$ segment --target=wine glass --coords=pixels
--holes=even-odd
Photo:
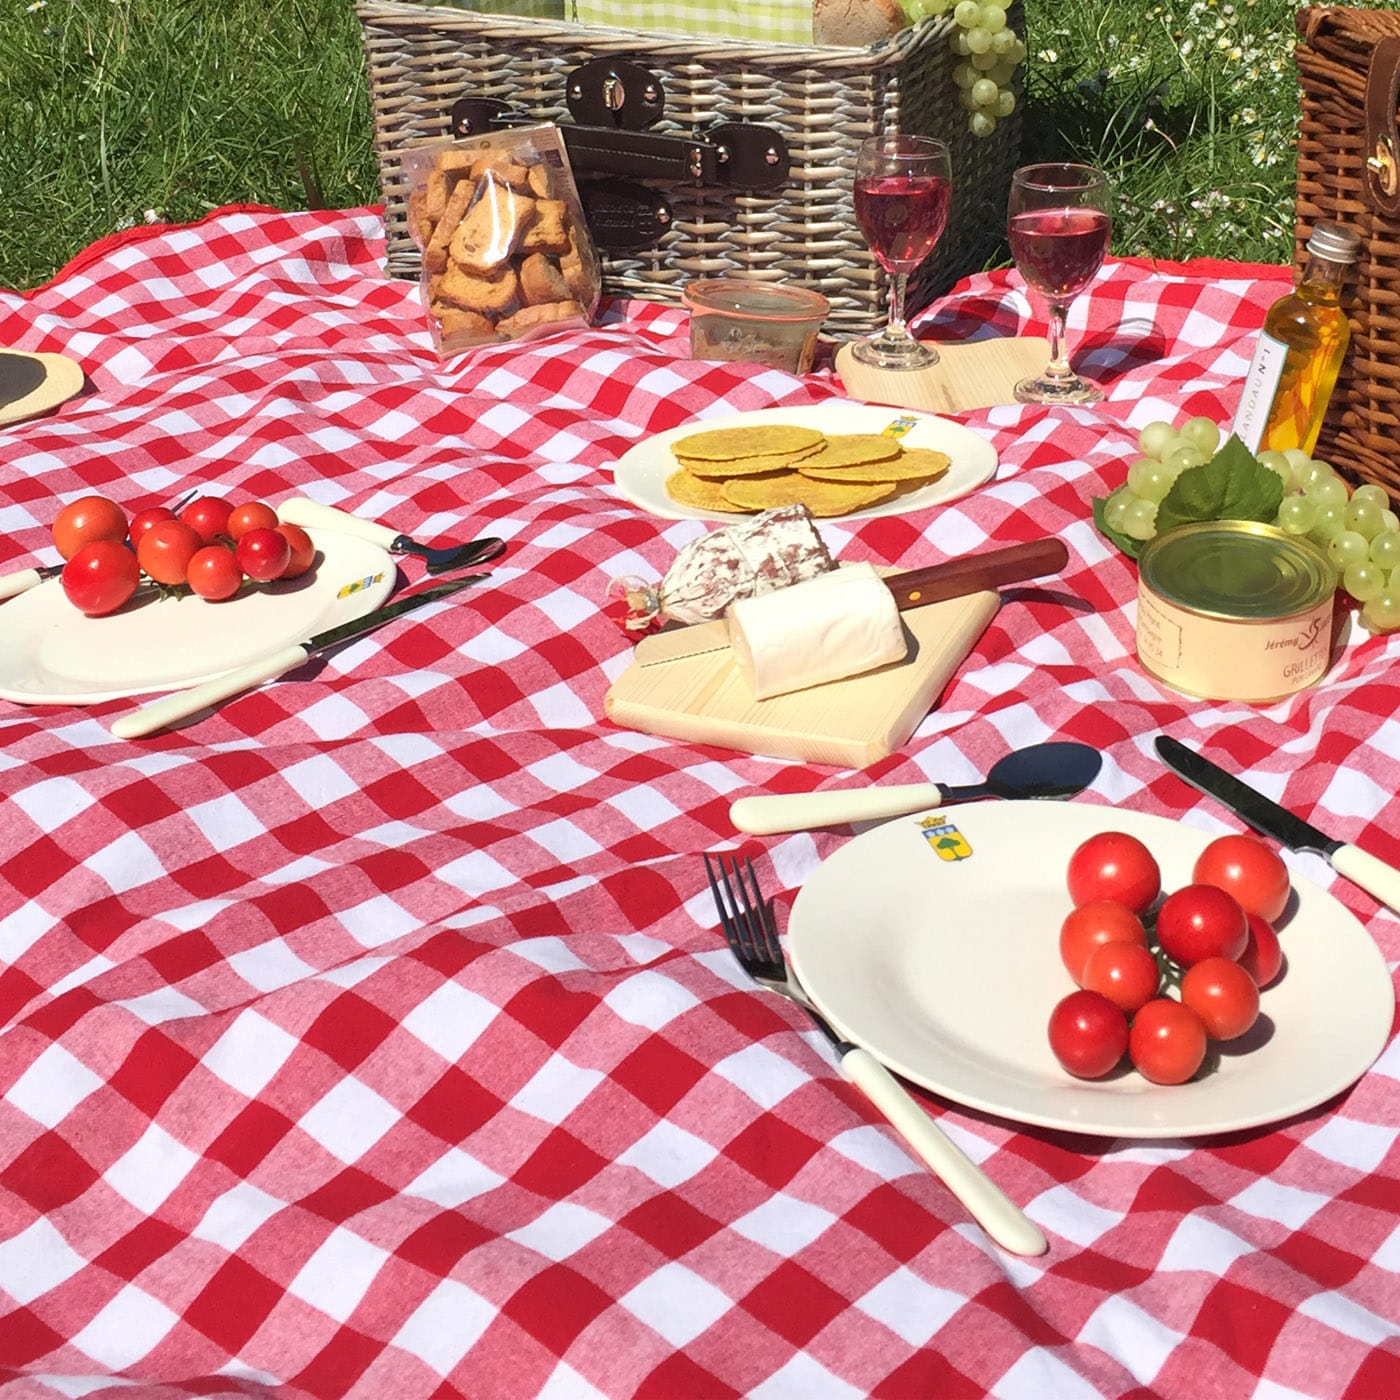
[[[887,327],[877,336],[856,342],[851,353],[862,363],[888,369],[917,369],[938,362],[937,352],[913,338],[906,325],[904,303],[908,276],[936,246],[946,227],[951,198],[951,161],[948,146],[939,139],[912,135],[889,135],[867,138],[859,149],[855,169],[854,204],[857,221],[876,259],[889,275],[891,284]]]
[[[1096,275],[1108,250],[1111,226],[1108,176],[1093,166],[1063,162],[1026,165],[1013,172],[1008,205],[1008,238],[1015,265],[1029,286],[1049,301],[1049,365],[1040,375],[1024,379],[1015,386],[1015,399],[1022,403],[1089,404],[1103,400],[1103,391],[1071,370],[1065,350],[1066,317],[1071,303]]]

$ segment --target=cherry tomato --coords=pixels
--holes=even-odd
[[[1151,1082],[1166,1085],[1180,1084],[1191,1078],[1203,1063],[1207,1047],[1206,1029],[1198,1014],[1191,1008],[1173,999],[1160,997],[1147,1002],[1134,1016],[1128,1044],[1129,1057],[1135,1068]]]
[[[1218,955],[1235,961],[1246,947],[1248,929],[1247,916],[1233,896],[1213,885],[1192,884],[1173,891],[1163,902],[1157,916],[1157,937],[1163,951],[1183,968]]]
[[[203,545],[213,544],[219,534],[226,534],[229,518],[233,510],[232,504],[223,498],[211,496],[200,496],[193,501],[181,512],[180,519],[196,531]]]
[[[1184,973],[1181,985],[1181,1000],[1201,1018],[1210,1039],[1230,1040],[1242,1035],[1252,1027],[1258,1016],[1260,1003],[1258,987],[1247,970],[1231,959],[1216,956],[1195,964]]]
[[[62,508],[55,520],[53,528],[53,541],[58,552],[66,561],[74,558],[84,545],[97,541],[123,542],[127,535],[127,518],[122,508],[105,497],[89,495],[72,502]]]
[[[136,557],[141,571],[158,583],[169,585],[185,584],[189,561],[202,546],[200,538],[194,528],[180,520],[170,520],[153,524],[143,535],[137,549]]]
[[[1237,961],[1250,975],[1258,987],[1263,988],[1271,984],[1278,976],[1282,966],[1283,957],[1279,939],[1271,924],[1256,914],[1250,912],[1247,916],[1249,928],[1245,950]]]
[[[235,541],[240,540],[245,534],[254,529],[275,529],[279,521],[274,510],[263,502],[247,502],[233,509],[226,522],[225,533]]]
[[[290,548],[290,562],[279,577],[285,578],[297,578],[308,572],[312,566],[316,551],[315,546],[310,537],[301,527],[291,524],[278,524],[274,529],[286,539]]]
[[[232,597],[242,585],[244,576],[238,565],[233,551],[225,546],[216,544],[200,547],[189,561],[186,579],[192,591],[199,596],[211,601],[222,601]]]
[[[1062,924],[1059,939],[1059,949],[1062,962],[1078,986],[1085,986],[1083,975],[1089,956],[1099,947],[1107,943],[1124,942],[1147,948],[1148,944],[1147,934],[1140,918],[1125,906],[1114,901],[1096,900],[1079,906],[1068,914]]]
[[[236,550],[236,560],[239,567],[248,577],[260,582],[270,581],[281,577],[290,560],[291,547],[287,539],[273,528],[252,528],[239,537]]]
[[[1149,949],[1136,943],[1109,942],[1095,949],[1088,958],[1081,983],[1084,989],[1102,994],[1127,1014],[1134,1013],[1158,993],[1161,978],[1157,960]]]
[[[1107,998],[1098,993],[1080,990],[1067,995],[1053,1008],[1048,1027],[1050,1048],[1063,1068],[1078,1078],[1097,1079],[1109,1073],[1119,1062],[1129,1043],[1128,1021],[1124,1013]]]
[[[113,613],[130,599],[140,581],[140,572],[136,557],[125,544],[114,540],[95,540],[81,547],[64,566],[60,577],[66,597],[85,615],[95,617]]]
[[[1140,840],[1125,833],[1110,831],[1095,834],[1082,843],[1072,854],[1067,870],[1067,884],[1072,901],[1077,906],[1091,901],[1113,900],[1140,914],[1148,908],[1161,892],[1160,870],[1156,859]]]
[[[152,506],[138,512],[132,517],[127,536],[132,547],[137,549],[143,536],[152,525],[166,521],[170,521],[176,518],[173,512],[166,506]]]
[[[1195,862],[1192,877],[1194,883],[1218,886],[1234,896],[1247,913],[1254,913],[1272,924],[1278,920],[1287,905],[1291,887],[1287,866],[1275,850],[1250,835],[1232,834],[1217,838],[1207,845]]]

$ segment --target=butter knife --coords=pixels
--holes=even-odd
[[[1191,785],[1217,799],[1252,828],[1294,850],[1310,852],[1322,856],[1336,872],[1356,884],[1392,910],[1400,913],[1400,871],[1360,848],[1331,837],[1169,736],[1158,736],[1154,743],[1159,755],[1170,768]]]

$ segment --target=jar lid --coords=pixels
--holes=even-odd
[[[1142,585],[1164,600],[1198,613],[1226,619],[1262,621],[1286,617],[1306,611],[1327,599],[1337,588],[1337,574],[1327,555],[1309,540],[1261,523],[1244,521],[1208,521],[1181,526],[1156,537],[1145,546],[1138,560]]]
[[[1352,263],[1359,257],[1361,243],[1359,236],[1354,232],[1334,222],[1320,222],[1315,226],[1307,244],[1308,253],[1339,263]]]
[[[829,300],[813,290],[733,278],[716,278],[689,282],[683,290],[683,301],[688,309],[752,317],[769,321],[810,322],[824,320],[830,310]]]

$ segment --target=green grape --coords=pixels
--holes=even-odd
[[[1348,565],[1342,576],[1342,584],[1348,594],[1357,601],[1363,603],[1381,593],[1386,585],[1386,573],[1368,560]]]
[[[1123,520],[1122,532],[1131,538],[1142,541],[1151,539],[1155,533],[1156,503],[1140,499],[1134,500],[1125,510]]]
[[[1307,535],[1314,525],[1317,517],[1317,509],[1314,503],[1304,495],[1296,495],[1285,496],[1280,505],[1277,517],[1278,526],[1289,534],[1298,535]]]
[[[1313,461],[1309,453],[1299,448],[1287,448],[1282,450],[1284,456],[1295,469],[1310,465]]]
[[[1357,487],[1352,494],[1353,502],[1367,501],[1373,503],[1379,510],[1388,510],[1390,505],[1389,497],[1383,488],[1373,484],[1364,484]]]
[[[999,90],[993,108],[996,117],[1003,118],[1011,115],[1016,108],[1017,102],[1014,92],[1007,90]]]
[[[1318,506],[1337,506],[1345,508],[1348,499],[1346,485],[1335,475],[1312,482],[1303,493]]]
[[[955,29],[949,36],[949,47],[956,54],[962,57],[966,57],[972,52],[967,42],[967,32],[962,29]]]
[[[1163,449],[1177,437],[1174,427],[1165,422],[1155,421],[1145,426],[1139,434],[1139,448],[1144,455],[1161,460],[1163,456]]]
[[[1136,490],[1141,499],[1158,504],[1165,498],[1175,483],[1178,474],[1168,464],[1153,464],[1152,468],[1143,475],[1140,486]]]
[[[1324,506],[1317,509],[1316,518],[1308,536],[1318,543],[1324,545],[1343,528],[1342,508],[1334,506]]]
[[[977,71],[968,63],[960,63],[953,69],[953,78],[955,85],[960,89],[969,91],[979,79]]]
[[[982,17],[982,7],[974,0],[958,0],[953,13],[955,22],[965,29],[973,27],[981,23]]]
[[[984,74],[990,74],[991,70],[997,67],[1000,61],[994,52],[989,49],[982,52],[975,52],[971,53],[969,61],[975,69]]]
[[[1291,492],[1292,486],[1290,469],[1287,463],[1280,458],[1277,462],[1273,461],[1264,462],[1262,456],[1258,459],[1261,465],[1274,472],[1280,479],[1286,494]]]
[[[1393,510],[1382,510],[1382,525],[1380,533],[1384,533],[1388,531],[1400,531],[1400,518]]]
[[[1221,435],[1219,426],[1212,420],[1203,416],[1196,416],[1183,423],[1180,434],[1207,459],[1215,453],[1219,445]]]
[[[999,91],[997,85],[989,78],[981,77],[971,87],[970,91],[978,104],[985,107],[990,106],[996,101]]]
[[[1018,41],[1015,32],[1009,28],[1005,27],[993,31],[992,38],[992,51],[1002,57],[1008,56]]]
[[[1384,590],[1365,601],[1360,613],[1361,621],[1371,630],[1379,632],[1388,632],[1400,628],[1400,587],[1388,585]]]
[[[1104,511],[1105,522],[1109,528],[1122,534],[1126,511],[1138,498],[1126,487],[1120,487],[1110,495],[1105,504]]]
[[[1330,480],[1338,479],[1330,467],[1325,463],[1309,460],[1301,464],[1293,463],[1294,479],[1299,488],[1304,490]]]
[[[1362,535],[1369,543],[1384,527],[1383,510],[1371,498],[1358,501],[1354,498],[1346,506],[1343,517],[1346,528]]]
[[[1343,528],[1329,538],[1327,545],[1327,551],[1334,565],[1340,570],[1344,570],[1351,565],[1369,560],[1369,541],[1357,532]]]
[[[1382,531],[1372,538],[1370,544],[1370,557],[1372,562],[1389,573],[1400,567],[1400,531],[1389,529]]]
[[[992,43],[992,35],[984,28],[979,26],[967,30],[967,40],[969,51],[974,54],[985,54],[990,52]]]
[[[1129,465],[1126,476],[1126,485],[1128,490],[1134,494],[1139,494],[1139,485],[1146,472],[1161,465],[1156,459],[1146,456],[1140,456]]]
[[[980,111],[980,107],[970,88],[959,92],[958,97],[959,104],[965,111],[975,114]]]
[[[990,136],[995,130],[997,122],[995,117],[985,111],[979,109],[971,114],[968,125],[973,137],[984,138]]]
[[[1179,438],[1178,443],[1163,459],[1164,463],[1177,474],[1181,472],[1204,464],[1208,456],[1183,438]]]
[[[1003,31],[1007,24],[1006,10],[1000,6],[983,4],[981,12],[981,26],[992,34]]]

